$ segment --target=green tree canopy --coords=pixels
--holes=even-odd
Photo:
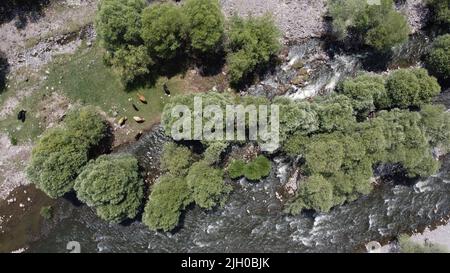
[[[223,47],[224,31],[224,17],[218,0],[189,0],[184,4],[184,8],[188,21],[188,26],[190,45],[196,55],[206,54],[209,56],[218,52]]]
[[[164,3],[149,6],[143,11],[142,20],[142,38],[150,53],[152,58],[159,58],[162,60],[167,61],[179,56],[185,52],[188,29],[188,21],[185,14],[182,12],[181,8],[171,3]]]
[[[406,108],[410,106],[420,106],[424,104],[430,103],[433,98],[439,94],[441,90],[440,86],[435,78],[428,75],[428,73],[425,69],[417,68],[411,69],[400,69],[393,72],[389,75],[386,81],[386,87],[388,95],[392,102],[392,106],[403,108]]]
[[[31,160],[27,169],[27,175],[34,184],[51,198],[57,198],[72,190],[75,178],[77,177],[82,168],[88,161],[88,153],[85,146],[80,146],[76,136],[67,132],[63,129],[55,129],[45,133],[40,139],[35,147],[33,148]]]
[[[170,142],[164,146],[164,150],[161,159],[161,169],[164,171],[169,172],[173,174],[180,175],[185,175],[191,165],[194,161],[192,152],[186,147],[178,145],[172,142]]]
[[[35,183],[37,187],[43,191],[52,198],[57,198],[72,190],[75,179],[89,159],[91,149],[99,145],[100,141],[105,137],[107,125],[102,117],[91,107],[85,107],[73,111],[68,114],[65,120],[65,127],[48,131],[41,137],[32,152],[31,161],[27,169],[27,174],[31,181]]]
[[[74,189],[76,190],[78,198],[89,206],[95,208],[99,217],[107,221],[118,223],[128,218],[133,219],[137,214],[143,198],[143,191],[144,185],[138,171],[138,162],[132,155],[103,155],[88,164],[75,182]]]
[[[263,68],[279,51],[281,47],[279,40],[280,34],[271,17],[267,16],[259,17],[252,17],[245,19],[236,16],[231,19],[230,28],[228,35],[230,53],[228,57],[228,62],[230,79],[233,84],[239,84],[257,70]]]
[[[440,79],[444,81],[450,81],[450,34],[446,35],[440,36],[435,40],[431,49],[426,58],[426,62],[427,66],[431,73]]]
[[[333,0],[329,2],[329,13],[333,20],[332,24],[334,33],[339,40],[343,40],[348,36],[349,32],[355,33],[362,37],[363,43],[374,48],[375,50],[383,52],[389,50],[394,46],[403,43],[408,39],[409,31],[409,27],[406,18],[395,10],[393,0],[381,0],[380,5],[371,5],[367,0]]]
[[[190,189],[191,189],[193,199],[198,206],[207,209],[211,209],[217,206],[222,206],[228,197],[228,193],[232,190],[231,186],[225,184],[223,178],[223,171],[209,166],[208,162],[200,161],[194,164],[190,169],[186,179]]]
[[[436,24],[441,25],[444,27],[447,27],[447,32],[449,31],[448,28],[450,25],[450,0],[427,0],[428,4],[431,9],[431,21]]]
[[[146,4],[144,0],[101,0],[99,4],[96,20],[96,29],[99,36],[108,50],[112,50],[114,51],[121,46],[130,44],[137,45],[141,43],[140,33],[141,31],[141,13]]]
[[[162,175],[153,187],[148,201],[145,207],[142,222],[152,230],[158,230],[169,231],[174,229],[178,225],[182,210],[186,209],[186,206],[193,202],[192,198],[192,194],[189,186],[184,178],[171,175],[172,174]]]

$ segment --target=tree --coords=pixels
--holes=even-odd
[[[406,18],[395,10],[393,0],[381,0],[379,5],[371,5],[367,0],[332,0],[329,4],[329,13],[333,20],[332,24],[334,33],[339,40],[343,40],[351,33],[362,38],[363,43],[373,48],[378,51],[383,52],[390,50],[394,46],[403,43],[408,39],[409,29]]]
[[[207,209],[211,209],[217,206],[221,206],[223,205],[232,189],[231,186],[225,184],[223,178],[223,171],[209,166],[208,162],[200,161],[193,164],[189,171],[186,179],[189,187],[192,193],[192,197],[196,204],[201,207]]]
[[[318,135],[317,137],[313,138],[306,148],[305,158],[308,171],[312,174],[325,174],[329,175],[334,173],[340,170],[343,161],[344,153],[344,149],[341,143],[331,135]]]
[[[346,96],[339,95],[337,96],[325,97],[322,101],[318,101],[315,107],[316,112],[318,113],[320,130],[322,132],[331,132],[337,130],[343,131],[348,129],[348,127],[354,124],[356,120],[353,114],[354,111],[352,105],[352,101]]]
[[[133,219],[137,214],[143,198],[143,189],[144,185],[142,179],[139,174],[137,161],[132,155],[102,155],[97,159],[89,163],[75,181],[74,188],[80,201],[84,202],[89,206],[95,208],[99,217],[107,221],[118,223],[128,218]]]
[[[103,117],[96,111],[94,107],[86,106],[72,111],[68,114],[64,121],[67,129],[76,138],[80,145],[86,145],[89,147],[97,145],[107,134],[107,125]]]
[[[172,142],[170,142],[164,146],[163,153],[161,157],[161,170],[177,175],[185,175],[193,162],[193,155],[191,151],[186,147],[180,146]]]
[[[156,4],[146,8],[143,12],[142,19],[142,37],[153,59],[159,58],[161,60],[165,61],[172,60],[185,52],[186,43],[188,28],[188,21],[185,15],[180,8],[173,4],[169,3],[164,3],[162,4]]]
[[[306,135],[314,132],[319,129],[319,120],[317,112],[313,108],[310,103],[306,102],[297,102],[287,98],[283,98],[279,97],[274,99],[273,103],[279,106],[280,115],[279,122],[280,134],[280,138],[283,142],[285,140],[295,132],[298,133],[302,133]]]
[[[354,78],[347,79],[340,83],[337,89],[339,93],[341,93],[352,99],[352,105],[354,110],[358,112],[358,117],[362,119],[367,118],[368,114],[373,111],[389,108],[391,104],[387,95],[385,88],[385,81],[383,77],[375,74],[365,73],[367,74],[361,74]]]
[[[217,53],[222,47],[224,35],[224,18],[218,0],[188,0],[184,5],[184,10],[188,20],[188,26],[190,45],[193,51],[199,56],[203,54],[210,56]]]
[[[434,42],[430,51],[426,57],[426,62],[427,66],[431,73],[440,79],[444,81],[450,81],[450,34],[446,34],[448,35],[439,36]]]
[[[433,98],[440,93],[441,89],[436,79],[436,78],[429,76],[427,70],[414,68],[412,69],[400,69],[395,71],[388,76],[386,83],[387,92],[392,102],[392,106],[395,107],[406,108],[412,106],[420,106],[424,104],[430,103]]]
[[[226,149],[228,148],[229,144],[230,143],[220,141],[217,141],[206,144],[208,145],[203,155],[204,157],[204,161],[210,165],[212,165],[220,162],[221,156]]]
[[[126,85],[133,83],[137,79],[142,79],[147,76],[151,73],[150,68],[154,63],[149,55],[146,47],[142,45],[140,46],[127,45],[127,46],[122,47],[117,50],[113,59],[111,62],[119,71],[121,78],[122,82]]]
[[[170,173],[159,178],[156,184],[152,187],[152,191],[144,210],[142,221],[146,225],[152,230],[158,230],[169,231],[174,229],[178,225],[182,210],[186,209],[186,206],[193,202],[191,190],[184,178],[171,175]]]
[[[376,50],[381,52],[389,50],[395,46],[403,43],[408,40],[409,33],[410,31],[408,23],[405,17],[399,13],[393,10],[392,10],[387,13],[379,24],[368,31],[365,37],[365,43],[372,47]],[[391,2],[391,6],[393,1],[386,1]],[[376,5],[372,5],[375,7]]]
[[[280,33],[273,21],[271,17],[265,16],[261,17],[251,17],[247,19],[243,19],[238,17],[232,17],[230,28],[228,35],[229,39],[229,47],[230,53],[228,57],[228,63],[231,82],[236,85],[240,84],[253,73],[267,65],[274,56],[278,53],[281,48],[279,38]]]
[[[36,184],[36,186],[52,198],[57,198],[72,190],[75,179],[82,170],[83,166],[87,163],[91,154],[90,151],[99,145],[101,140],[105,137],[107,127],[103,118],[91,107],[83,107],[69,113],[66,118],[64,128],[60,128],[46,132],[33,149],[30,163],[27,169],[28,178]]]
[[[300,186],[298,195],[291,205],[290,212],[294,214],[298,214],[303,208],[312,209],[322,212],[329,212],[329,211],[333,205],[333,185],[323,177],[319,175],[315,175],[310,177]]]
[[[77,137],[63,129],[55,129],[45,133],[41,138],[33,149],[30,163],[27,169],[27,174],[31,181],[35,183],[36,187],[40,189],[52,198],[57,198],[72,190],[75,179],[81,171],[82,167],[88,162],[88,154],[86,146],[80,145]]]
[[[446,27],[450,26],[450,0],[428,0],[428,4],[431,10],[431,21],[436,24]],[[447,30],[448,32],[448,27]]]
[[[146,4],[144,0],[102,0],[99,4],[96,20],[96,30],[106,49],[114,51],[118,48],[125,45],[139,45],[142,41],[140,36],[141,26],[141,13]]]

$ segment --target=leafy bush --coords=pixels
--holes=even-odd
[[[43,206],[45,207],[41,207],[40,212],[40,214],[44,219],[49,220],[53,217],[53,208],[50,206]]]
[[[163,153],[161,159],[161,169],[164,171],[169,172],[176,175],[185,175],[193,162],[193,155],[191,151],[187,148],[176,144],[171,142],[165,145]]]
[[[433,98],[439,94],[441,90],[440,86],[435,78],[428,75],[428,72],[424,69],[400,69],[395,71],[389,75],[386,81],[386,87],[388,95],[390,98],[394,107],[406,108],[410,106],[420,106],[424,104],[430,103]]]
[[[228,172],[230,176],[230,178],[235,179],[245,176],[248,180],[255,181],[261,180],[262,178],[266,177],[270,174],[271,166],[271,161],[261,155],[256,158],[248,163],[241,160],[233,160],[230,164],[228,168]]]
[[[450,26],[450,0],[428,0],[428,4],[431,9],[431,19],[433,23],[446,27]],[[448,33],[448,29],[447,27],[447,31]]]
[[[204,158],[203,160],[210,165],[212,165],[220,162],[221,157],[222,153],[226,150],[229,145],[228,143],[219,141],[215,141],[215,142],[208,143],[208,146],[203,154]]]
[[[264,68],[269,62],[279,51],[281,47],[279,40],[280,34],[271,17],[264,16],[262,17],[244,19],[237,17],[233,17],[228,35],[229,41],[229,47],[230,53],[228,57],[228,64],[231,83],[237,85],[241,84],[245,79],[249,77],[258,70]]]
[[[381,0],[381,5],[370,5],[368,1],[364,0],[332,0],[329,4],[329,13],[333,20],[333,29],[338,39],[343,40],[347,37],[349,32],[353,32],[362,37],[363,42],[367,45],[372,47],[378,51],[386,51],[390,49],[394,46],[403,43],[408,39],[409,29],[406,18],[394,9],[394,5],[392,0]]]
[[[244,174],[244,170],[246,166],[246,163],[242,160],[233,160],[230,164],[228,168],[228,173],[231,179],[237,179],[243,176]]]
[[[223,172],[222,170],[210,167],[207,162],[202,161],[194,163],[190,169],[186,179],[191,190],[193,199],[198,206],[207,209],[211,209],[214,207],[224,205],[229,192],[232,190],[231,186],[225,184],[223,178]]]
[[[117,50],[115,54],[114,59],[112,59],[111,64],[118,69],[121,77],[122,82],[126,85],[132,84],[137,79],[142,79],[151,73],[150,68],[154,63],[149,55],[146,46],[138,46],[128,45],[121,48]]]
[[[74,185],[79,200],[96,209],[98,216],[104,220],[116,223],[121,222],[126,219],[136,217],[143,198],[143,182],[139,175],[137,159],[130,155],[103,155],[96,160],[89,163],[78,177]]]
[[[143,12],[142,19],[142,37],[153,59],[158,58],[165,61],[171,60],[185,52],[186,42],[188,30],[188,21],[185,15],[179,7],[171,3],[164,3],[162,4],[156,4],[146,8]]]
[[[369,113],[376,110],[388,108],[390,107],[390,102],[385,89],[385,81],[382,76],[366,73],[353,78],[344,80],[338,87],[338,92],[343,94],[352,99],[352,105],[354,110],[358,112],[358,116],[365,119]]]
[[[105,121],[97,114],[93,108],[88,107],[84,107],[69,113],[65,120],[65,128],[60,128],[48,131],[44,134],[33,149],[30,163],[27,169],[27,174],[31,181],[35,183],[37,188],[39,188],[52,198],[57,198],[72,190],[75,179],[81,171],[84,165],[88,162],[91,149],[99,145],[100,141],[105,137],[107,127]]]
[[[76,137],[80,145],[94,146],[100,142],[105,136],[107,132],[107,125],[103,117],[96,111],[94,107],[87,106],[75,110],[70,112],[64,120],[67,130]]]
[[[114,51],[120,47],[127,45],[137,45],[141,43],[140,33],[141,31],[141,13],[146,4],[144,0],[102,0],[99,4],[96,20],[96,30],[106,49]]]
[[[184,10],[188,20],[188,26],[190,45],[192,49],[200,58],[203,53],[209,56],[218,52],[222,48],[224,35],[224,17],[221,10],[220,5],[218,0],[188,0],[184,5]]]
[[[287,211],[293,214],[298,214],[303,209],[312,209],[324,212],[328,212],[334,204],[333,203],[333,185],[326,179],[319,175],[320,176],[311,176],[305,181],[301,185],[298,193],[295,199]]]
[[[435,40],[431,49],[429,53],[426,58],[426,62],[427,66],[431,73],[440,79],[444,81],[450,80],[450,34],[440,36]]]
[[[184,178],[175,176],[169,174],[161,177],[153,187],[148,201],[145,207],[142,222],[152,230],[158,230],[169,231],[174,229],[178,225],[181,212],[188,205],[193,202],[190,188]]]
[[[44,134],[33,149],[30,163],[27,169],[27,174],[31,181],[35,183],[36,187],[40,189],[52,198],[57,198],[72,190],[75,179],[81,171],[82,167],[88,162],[88,152],[85,146],[81,146],[76,136],[62,129],[54,129]]]

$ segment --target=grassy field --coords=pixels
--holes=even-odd
[[[166,96],[163,90],[163,83],[167,84],[172,96],[179,94],[191,92],[205,92],[216,86],[224,86],[224,78],[222,74],[210,77],[202,77],[193,72],[185,75],[179,75],[168,79],[164,77],[159,78],[154,86],[136,88],[131,90],[126,89],[119,79],[119,75],[110,67],[103,63],[103,49],[95,44],[93,47],[82,46],[75,54],[59,56],[51,63],[40,71],[37,76],[30,77],[28,82],[19,84],[11,83],[12,87],[3,94],[5,97],[24,88],[20,85],[26,84],[29,88],[34,85],[37,90],[30,96],[24,98],[13,115],[4,120],[0,121],[0,128],[8,132],[10,136],[18,141],[34,141],[45,129],[47,125],[45,121],[46,116],[52,114],[56,104],[65,104],[51,100],[54,96],[61,97],[67,100],[67,104],[95,105],[108,116],[109,120],[113,120],[117,123],[120,118],[127,116],[128,120],[124,126],[115,131],[116,144],[132,140],[137,133],[148,129],[159,120],[162,109],[170,97]],[[27,119],[24,124],[17,120],[17,112],[24,108],[27,112]],[[138,124],[133,119],[134,115],[146,119],[144,123]],[[147,104],[141,103],[138,99],[138,92],[146,97]],[[138,112],[134,109],[133,104],[138,107]],[[45,80],[39,80],[39,77],[43,78],[45,74]],[[6,101],[3,97],[0,101]]]

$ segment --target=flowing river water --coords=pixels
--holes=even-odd
[[[438,174],[413,184],[405,181],[387,180],[376,188],[372,193],[355,201],[333,209],[328,214],[315,214],[307,212],[297,216],[288,216],[282,212],[283,206],[276,195],[286,182],[291,166],[290,160],[282,156],[274,157],[271,175],[258,183],[250,183],[244,180],[229,183],[234,184],[234,190],[225,206],[212,211],[205,211],[195,207],[189,208],[183,216],[181,222],[181,228],[172,233],[163,233],[150,231],[139,221],[116,225],[109,224],[99,219],[90,208],[62,199],[55,205],[57,224],[28,247],[28,252],[68,252],[66,247],[69,241],[79,241],[82,252],[342,252],[365,251],[364,245],[370,241],[387,242],[402,233],[410,233],[431,226],[444,223],[450,213],[450,156],[443,159],[443,166]],[[324,59],[321,52],[317,52],[318,42],[313,40],[301,45],[292,47],[289,56],[290,62],[260,84],[249,89],[249,93],[268,95],[278,89],[280,84],[287,86],[286,95],[298,99],[315,95],[321,91],[331,90],[339,79],[355,72],[364,65],[359,55],[336,54],[328,59]],[[137,142],[121,148],[118,152],[129,152],[135,154],[148,174],[156,174],[162,146],[168,140],[161,132],[159,127],[155,127]],[[389,67],[400,66],[408,59],[407,65],[413,65],[427,45],[426,38],[419,35],[413,39],[418,39],[396,51],[394,61]],[[287,84],[296,75],[291,66],[299,59],[305,60],[305,68],[311,70],[309,79],[300,87]],[[450,108],[450,94],[447,89],[437,100]]]

